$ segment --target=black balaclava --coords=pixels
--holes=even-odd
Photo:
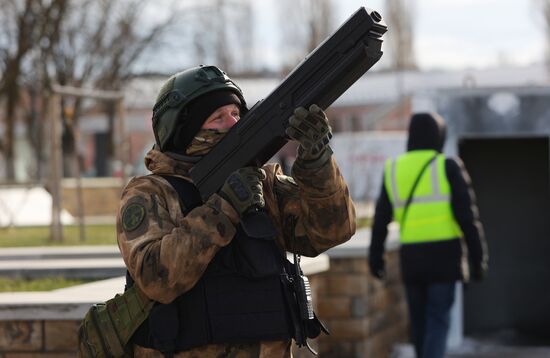
[[[184,152],[191,142],[193,138],[199,131],[206,119],[215,111],[222,106],[230,104],[235,104],[241,108],[241,102],[238,97],[234,92],[227,90],[221,90],[207,93],[197,98],[188,104],[185,112],[180,116],[179,121],[182,123],[178,127],[172,141],[171,151]]]
[[[435,113],[417,113],[412,116],[409,125],[408,134],[407,151],[426,149],[435,150],[442,153],[446,135],[446,126],[442,117]]]

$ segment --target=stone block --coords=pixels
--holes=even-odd
[[[318,314],[321,319],[342,318],[348,318],[352,316],[351,309],[351,298],[347,297],[322,297],[317,301]]]
[[[0,352],[16,351],[38,351],[42,348],[43,340],[42,323],[39,321],[0,321]]]
[[[389,357],[393,343],[389,341],[386,332],[380,332],[368,338],[363,347],[365,357],[376,357],[385,358]]]
[[[366,259],[362,258],[356,258],[352,260],[353,266],[353,268],[354,272],[358,273],[365,274],[369,273],[368,263]]]
[[[376,279],[369,275],[370,278],[367,281],[367,293],[369,296],[377,293],[377,292],[386,290],[389,286],[387,282],[383,280],[380,280]]]
[[[2,358],[74,358],[77,356],[76,353],[62,353],[56,352],[48,353],[39,352],[35,353],[10,353],[6,354],[3,356],[0,357]]]
[[[352,297],[351,302],[351,313],[352,317],[359,318],[365,317],[367,314],[368,310],[368,306],[366,300],[367,299],[364,296],[360,297]]]
[[[345,296],[352,296],[367,295],[367,280],[364,275],[354,274],[331,274],[327,276],[327,294],[334,296],[342,295]]]
[[[390,322],[394,323],[392,324],[397,324],[401,322],[405,322],[408,323],[408,312],[400,309],[397,306],[396,308],[389,312],[389,316]]]
[[[78,328],[80,324],[80,321],[69,320],[65,321],[55,321],[46,321],[44,326],[45,346],[46,351],[76,351],[76,347],[78,346]]]
[[[325,272],[319,274],[313,275],[310,277],[308,276],[311,285],[312,291],[318,297],[326,294],[327,290],[326,278],[327,278],[329,274]]]
[[[330,272],[333,273],[352,273],[353,271],[353,259],[347,258],[332,258],[330,261]]]
[[[367,260],[364,258],[340,258],[336,259],[331,259],[330,264],[330,271],[334,273],[361,273],[365,274],[365,273],[369,272],[368,267]]]
[[[366,306],[367,316],[373,313],[382,311],[387,309],[388,305],[389,305],[388,294],[386,290],[378,290],[373,294],[369,295],[366,299]]]
[[[331,320],[326,323],[331,333],[330,337],[331,341],[346,340],[356,340],[363,339],[367,335],[369,323],[367,319],[359,318],[351,318],[353,319],[337,320]]]
[[[369,327],[368,336],[371,337],[385,330],[390,326],[391,322],[391,316],[385,311],[379,311],[374,313],[368,317],[369,323]]]
[[[388,339],[392,344],[393,345],[397,343],[404,343],[409,342],[408,326],[407,323],[402,321],[392,325],[389,329],[387,333]]]
[[[390,284],[387,288],[388,295],[388,299],[395,303],[399,302],[403,302],[406,301],[406,298],[403,285],[399,283]]]
[[[319,357],[327,357],[350,358],[359,358],[365,356],[357,355],[357,344],[353,341],[342,341],[334,342],[321,342],[319,346]]]

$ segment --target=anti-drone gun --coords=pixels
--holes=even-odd
[[[226,179],[233,171],[246,166],[263,166],[288,140],[285,134],[285,129],[288,125],[288,119],[292,114],[294,109],[301,106],[307,108],[312,104],[316,104],[323,109],[327,108],[381,58],[382,35],[388,30],[379,13],[362,7],[357,11],[336,31],[314,50],[284,79],[282,83],[263,100],[257,103],[226,135],[214,148],[195,165],[190,174],[202,197],[206,199],[220,188]]]

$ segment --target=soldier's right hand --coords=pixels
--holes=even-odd
[[[237,170],[229,176],[222,187],[219,191],[219,195],[231,204],[241,217],[248,212],[254,209],[260,209],[265,206],[265,202],[263,194],[263,187],[262,180],[266,179],[266,174],[263,169],[255,167],[245,167]]]

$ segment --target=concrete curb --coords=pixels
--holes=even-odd
[[[16,292],[0,293],[0,320],[35,320],[39,319],[60,320],[82,319],[91,305],[113,298],[115,294],[124,292],[125,276],[113,278],[46,292]],[[312,275],[329,270],[329,258],[325,253],[313,258],[302,257],[301,262],[302,269],[306,275]]]

